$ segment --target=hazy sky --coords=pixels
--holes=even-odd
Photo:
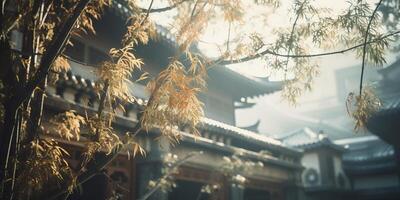
[[[239,23],[239,22],[232,24],[231,33],[231,39],[235,39],[239,37],[241,41],[249,41],[249,35],[256,32],[262,35],[265,43],[273,42],[275,38],[275,34],[271,33],[276,29],[282,27],[290,27],[294,20],[295,16],[293,10],[293,1],[281,0],[279,8],[273,9],[269,6],[265,6],[255,5],[253,0],[241,0],[247,12],[245,12],[243,23]],[[211,21],[202,36],[198,45],[204,54],[209,57],[218,57],[221,52],[221,48],[225,50],[225,45],[228,35],[228,30],[229,24],[221,20],[222,16],[218,16],[215,20]],[[250,62],[237,64],[228,66],[240,72],[250,74],[257,76],[266,76],[270,74],[265,63],[258,60]],[[316,0],[311,3],[318,8],[328,8],[332,10],[330,16],[340,13],[348,6],[347,0]],[[155,13],[151,15],[155,22],[172,30],[172,17],[175,13],[175,11],[169,11],[171,12]],[[152,7],[163,7],[168,5],[166,0],[156,0]],[[151,1],[147,0],[141,0],[141,7],[147,7]],[[281,77],[278,73],[277,77],[269,77],[272,79],[281,79]],[[378,2],[375,0],[368,0],[368,2],[373,3]],[[316,49],[310,52],[318,52],[322,50]],[[236,45],[233,41],[231,45],[232,46]]]
[[[299,98],[299,104],[295,107],[288,105],[281,97],[279,92],[253,100],[258,103],[253,109],[237,111],[236,119],[238,126],[246,126],[254,123],[259,119],[261,119],[260,131],[269,135],[277,135],[309,125],[317,125],[322,128],[326,125],[337,129],[343,132],[352,133],[352,123],[346,112],[343,99],[339,99],[337,95],[335,74],[336,70],[347,67],[360,65],[361,61],[355,57],[351,52],[345,54],[313,59],[316,62],[321,66],[320,74],[315,81],[313,91],[305,94]],[[266,7],[252,6],[250,0],[243,0],[247,6],[247,10],[252,12],[246,12],[244,23],[232,24],[231,38],[235,38],[239,32],[244,39],[253,32],[261,33],[265,38],[266,42],[273,41],[274,37],[271,32],[274,28],[291,26],[294,16],[293,11],[289,11],[293,1],[281,1],[281,7],[274,10]],[[224,43],[228,34],[228,24],[220,20],[211,22],[209,27],[204,33],[199,44],[200,49],[209,57],[215,57],[220,52],[216,45],[225,47]],[[265,76],[269,75],[264,62],[257,60],[228,66],[239,72],[255,76]],[[312,3],[318,7],[330,8],[334,13],[338,14],[348,5],[346,0],[317,0]],[[169,27],[171,23],[171,18],[173,11],[168,13],[154,14],[150,15],[158,24]],[[328,118],[321,118],[319,112],[330,109],[337,110],[336,116]],[[279,75],[270,78],[271,80],[280,79]],[[150,1],[144,1],[143,7],[146,7]],[[154,4],[161,7],[166,5],[164,0],[164,4]],[[320,49],[315,49],[310,52],[320,52]],[[378,1],[369,0],[373,4]],[[389,64],[394,58],[389,58]]]

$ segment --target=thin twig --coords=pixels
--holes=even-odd
[[[287,75],[289,60],[290,57],[289,56],[293,47],[293,38],[295,29],[297,25],[297,23],[299,19],[302,12],[303,7],[307,0],[304,0],[297,11],[296,12],[296,17],[291,29],[290,36],[288,40],[289,44],[287,54],[285,66],[284,73],[284,79],[286,82],[287,78]]]
[[[265,50],[257,54],[238,59],[230,60],[225,60],[225,57],[217,59],[211,62],[210,61],[211,65],[218,65],[216,64],[224,65],[235,64],[245,62],[259,58],[263,56],[264,55],[271,55],[280,57],[301,58],[308,58],[317,57],[328,56],[332,55],[341,54],[354,50],[358,48],[363,47],[364,43],[362,43],[345,49],[329,52],[320,53],[312,54],[298,54],[300,55],[293,54],[289,55],[283,54],[269,50]],[[396,31],[392,32],[386,34],[381,37],[376,38],[367,42],[367,44],[370,44],[378,42],[382,40],[396,35],[400,33],[400,29]],[[88,63],[76,60],[64,54],[60,55],[62,56],[66,59],[77,63],[82,65],[96,67]],[[14,50],[15,52],[24,55],[26,55],[22,52],[21,52]]]
[[[88,168],[88,170],[79,175],[77,179],[77,183],[75,187],[78,187],[92,178],[108,165],[109,163],[117,157],[119,152],[123,149],[123,144],[119,144],[115,146],[111,152],[111,153],[106,155],[107,159],[101,159],[97,161],[94,167]],[[68,192],[68,188],[65,188],[61,190],[61,191],[54,195],[48,198],[44,198],[44,199],[53,200],[57,199],[63,195],[67,194]]]
[[[170,6],[165,7],[161,8],[149,9],[141,9],[142,12],[147,12],[152,13],[159,12],[163,12],[171,10],[175,8],[181,4],[187,1],[191,1],[189,0],[184,0],[180,1]]]
[[[14,154],[11,181],[11,189],[10,200],[11,200],[14,198],[15,192],[16,179],[17,165],[17,156],[19,152],[20,138],[22,122],[22,110],[20,109],[18,109],[17,114],[17,120],[15,132],[15,143]]]
[[[229,43],[230,45],[231,30],[231,26],[232,22],[229,22],[228,31],[227,42],[226,47],[226,51],[229,52],[230,52]]]
[[[179,161],[175,163],[170,167],[171,169],[159,179],[160,180],[165,179],[172,175],[175,171],[176,170],[172,170],[182,165],[188,161],[191,158],[198,155],[204,153],[202,151],[198,152],[192,152],[187,155],[182,159]],[[155,192],[161,187],[161,185],[160,181],[158,181],[156,185],[149,191],[137,200],[145,200],[147,199]]]
[[[102,93],[101,94],[99,105],[97,113],[97,116],[100,123],[102,120],[102,115],[105,105],[106,97],[108,92],[109,86],[109,80],[105,80],[105,81]],[[96,130],[95,136],[95,140],[98,142],[100,139],[100,130],[98,127]]]
[[[148,8],[145,16],[141,22],[140,21],[140,26],[143,25],[149,16],[150,12],[150,10],[154,2],[154,0],[151,0],[151,1]]]
[[[195,11],[196,10],[199,0],[196,0],[196,1],[193,7],[190,18],[192,21],[195,13]]]
[[[365,65],[366,54],[366,50],[368,37],[369,32],[372,22],[379,7],[383,1],[384,0],[380,0],[374,10],[369,20],[365,34],[364,38],[363,49],[362,60],[361,71],[360,80],[359,93],[360,97],[362,95],[363,81]]]
[[[271,55],[281,57],[302,58],[319,57],[345,53],[356,49],[364,46],[364,43],[362,43],[345,49],[329,52],[320,53],[312,54],[302,54],[298,55],[294,54],[289,55],[278,53],[280,52],[275,52],[268,49],[254,55],[247,56],[239,59],[229,60],[224,60],[224,58],[217,59],[213,62],[217,62],[222,65],[226,65],[239,63],[248,61],[256,59],[261,57],[265,55]],[[378,42],[386,38],[391,37],[400,33],[400,29],[399,31],[392,32],[367,42],[367,44]]]
[[[7,0],[3,0],[2,2],[1,9],[1,15],[4,15],[5,13],[5,7]]]

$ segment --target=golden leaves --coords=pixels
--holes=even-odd
[[[115,133],[111,125],[107,120],[103,118],[99,119],[98,116],[94,116],[94,117],[85,119],[88,127],[87,136],[88,141],[84,142],[86,146],[85,152],[83,154],[83,166],[85,166],[90,160],[94,158],[95,153],[103,151],[107,154],[111,153],[114,147],[122,143],[117,133]]]
[[[146,151],[145,151],[131,134],[132,133],[127,132],[123,141],[124,145],[125,143],[127,147],[127,150],[126,148],[129,157],[131,156],[131,150],[133,154],[132,155],[134,157],[139,154],[142,155],[146,155]]]
[[[244,15],[245,11],[243,8],[243,6],[241,0],[222,0],[221,2],[223,5],[223,10],[224,19],[229,22],[240,21],[241,21]]]
[[[206,9],[208,1],[201,2],[196,1],[196,2],[192,9],[181,9],[181,11],[176,18],[174,26],[177,30],[176,35],[177,41],[180,46],[180,50],[187,51],[191,44],[199,39],[200,35],[207,25],[211,14],[212,14],[212,9]]]
[[[381,103],[379,99],[374,93],[372,89],[367,87],[364,87],[364,88],[361,95],[355,95],[354,93],[350,93],[346,101],[346,106],[348,114],[352,117],[355,122],[355,127],[353,128],[357,131],[361,129],[362,128],[364,128],[368,120],[372,115],[378,111],[381,106]]]
[[[48,78],[50,82],[51,83],[55,84],[59,78],[60,73],[64,73],[70,70],[70,65],[67,58],[62,56],[58,56],[53,63],[51,69],[51,73],[48,74]]]
[[[151,38],[155,38],[156,36],[156,30],[154,25],[151,21],[146,18],[146,15],[142,14],[138,15],[135,15],[129,18],[130,23],[127,27],[127,30],[123,38],[122,44],[125,46],[136,46],[141,43],[145,45],[148,43]]]
[[[85,119],[81,116],[77,115],[74,111],[67,111],[67,112],[60,114],[56,115],[51,121],[52,124],[56,127],[55,131],[60,137],[69,140],[75,139],[73,140],[79,141],[80,137],[81,125],[87,124],[86,123]]]
[[[111,4],[111,0],[97,0],[95,1],[91,1],[88,5],[84,10],[77,21],[76,25],[76,29],[73,32],[73,34],[79,35],[81,32],[85,34],[91,33],[95,34],[96,32],[93,26],[93,20],[97,20],[100,19],[102,10],[105,8],[103,7],[110,6]]]
[[[304,92],[312,90],[313,80],[314,82],[315,77],[319,75],[319,66],[313,63],[307,58],[297,58],[293,60],[294,62],[293,66],[285,67],[287,66],[286,62],[276,63],[283,66],[278,66],[278,69],[283,69],[288,71],[284,72],[288,74],[284,75],[286,79],[282,91],[282,97],[292,105],[297,105],[297,100]],[[293,76],[295,78],[290,79],[289,76]]]
[[[280,0],[255,0],[256,5],[257,4],[266,5],[271,5],[276,8],[280,6],[281,2],[280,4]]]
[[[295,79],[291,80],[289,80],[285,81],[282,91],[282,95],[283,99],[287,101],[292,105],[296,105],[298,97],[302,95],[303,89],[301,86],[301,84]]]
[[[141,121],[142,127],[147,131],[153,128],[159,128],[164,136],[176,143],[181,137],[178,130],[179,125],[188,127],[193,134],[198,134],[196,127],[200,122],[203,115],[203,104],[198,100],[197,96],[205,84],[204,80],[205,70],[198,57],[192,55],[188,55],[189,59],[193,61],[188,71],[182,63],[176,60],[172,61],[167,68],[160,73],[156,80],[149,82],[148,87],[152,95],[152,96],[143,114]]]
[[[59,55],[53,63],[52,70],[55,72],[66,72],[70,69],[70,65],[68,61],[65,57],[60,56]]]
[[[93,139],[92,140],[100,144],[100,150],[107,151],[105,152],[110,153],[114,146],[115,146],[121,142],[119,136],[115,132],[111,126],[111,123],[105,119],[99,119],[96,115],[95,117],[88,119],[87,118],[87,122],[89,127],[89,133]]]
[[[100,79],[104,81],[108,81],[109,86],[108,91],[109,95],[113,98],[117,98],[124,101],[129,102],[133,102],[133,98],[129,90],[127,83],[131,77],[134,69],[141,69],[142,62],[141,59],[136,58],[132,51],[132,47],[125,47],[121,49],[114,49],[114,48],[110,50],[110,55],[117,61],[113,62],[107,61],[102,64],[101,68],[99,68],[98,72]]]
[[[28,148],[30,155],[24,166],[20,176],[19,175],[18,183],[21,184],[22,192],[28,192],[29,189],[38,190],[42,188],[47,182],[55,177],[59,180],[64,179],[66,175],[70,173],[70,169],[65,157],[69,155],[67,151],[60,146],[58,144],[55,140],[49,139],[36,139],[31,142],[27,148]]]

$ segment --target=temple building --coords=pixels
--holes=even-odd
[[[199,96],[204,103],[205,116],[199,129],[201,133],[200,137],[196,137],[186,131],[184,127],[180,128],[182,139],[179,145],[172,146],[162,138],[155,140],[160,134],[156,131],[140,134],[137,139],[147,152],[147,156],[128,159],[127,155],[122,154],[109,165],[105,172],[120,188],[115,191],[121,199],[137,199],[143,196],[148,190],[149,181],[161,178],[163,171],[163,159],[170,153],[175,154],[181,158],[192,152],[203,152],[194,158],[185,162],[173,176],[176,184],[169,192],[158,191],[151,195],[148,199],[167,200],[180,200],[195,199],[203,186],[209,183],[218,182],[220,187],[214,195],[216,199],[254,200],[263,199],[296,199],[300,191],[302,166],[300,161],[302,154],[302,150],[290,147],[278,140],[258,134],[252,131],[236,127],[234,113],[235,109],[238,105],[252,106],[242,99],[268,94],[280,90],[282,85],[280,82],[272,82],[267,79],[244,76],[235,72],[224,66],[216,66],[208,70],[207,90]],[[107,58],[106,53],[112,47],[118,46],[124,31],[124,24],[129,13],[123,4],[114,2],[112,8],[106,10],[101,20],[95,22],[96,36],[88,35],[73,39],[74,46],[66,49],[64,53],[69,59],[71,70],[59,79],[57,83],[48,86],[45,104],[45,118],[49,119],[56,114],[68,110],[74,110],[80,114],[93,113],[99,104],[94,88],[97,77],[94,72],[96,65]],[[157,26],[159,38],[135,49],[136,56],[143,58],[145,64],[144,69],[154,76],[168,64],[168,59],[177,53],[177,45],[164,27]],[[130,83],[132,94],[138,99],[132,104],[126,105],[124,109],[119,110],[114,123],[114,130],[118,133],[124,133],[134,127],[138,122],[138,115],[146,102],[148,97],[143,85],[136,83]],[[229,157],[233,155],[239,155],[241,159],[261,164],[250,173],[244,173],[247,181],[240,187],[228,181],[218,170],[223,164],[224,157]],[[99,177],[87,182],[79,191],[70,196],[70,199],[95,199],[104,197],[107,185],[104,178]],[[62,141],[71,153],[70,164],[75,167],[82,153],[83,143]]]
[[[301,159],[301,163],[304,168],[301,177],[302,183],[306,197],[311,200],[316,199],[345,199],[346,194],[350,192],[350,183],[343,169],[342,156],[345,151],[344,147],[331,141],[323,131],[317,133],[310,128],[306,127],[305,128],[295,131],[286,135],[279,139],[288,146],[304,150]]]
[[[217,183],[221,186],[214,193],[213,199],[226,200],[291,200],[344,199],[370,199],[368,195],[377,182],[381,183],[381,192],[385,192],[387,188],[398,188],[399,166],[394,157],[396,151],[393,147],[379,140],[368,140],[374,148],[362,148],[363,140],[359,138],[354,141],[333,141],[322,131],[317,132],[307,127],[287,134],[283,137],[277,138],[269,137],[257,132],[258,120],[251,126],[240,128],[236,126],[235,110],[254,106],[246,99],[265,95],[281,90],[282,83],[270,81],[265,78],[258,78],[242,75],[224,66],[214,66],[208,70],[207,89],[199,97],[204,104],[205,116],[200,127],[200,136],[196,137],[191,134],[183,127],[179,127],[182,139],[179,145],[171,145],[162,138],[157,140],[159,133],[155,130],[148,133],[139,134],[137,139],[147,152],[147,156],[128,159],[128,155],[120,154],[104,171],[111,180],[119,186],[114,192],[122,199],[138,199],[148,192],[149,181],[159,179],[163,173],[163,159],[170,154],[175,154],[181,159],[191,152],[203,152],[180,166],[178,171],[172,175],[176,186],[167,191],[158,190],[147,199],[158,200],[187,200],[208,199],[198,195],[204,185]],[[65,53],[70,59],[71,70],[63,76],[54,84],[48,86],[46,94],[44,118],[48,119],[57,114],[70,109],[82,114],[95,112],[99,104],[95,90],[96,72],[96,65],[107,59],[107,53],[111,47],[118,47],[125,30],[125,22],[130,13],[121,0],[113,2],[111,8],[106,9],[101,20],[95,22],[96,35],[87,35],[72,39],[75,46],[66,48]],[[140,46],[135,49],[135,54],[144,60],[144,70],[155,76],[168,64],[170,58],[178,53],[178,46],[166,28],[157,25],[158,40],[151,40],[147,46]],[[119,110],[113,125],[115,131],[122,134],[133,128],[138,122],[138,117],[149,97],[144,85],[131,82],[130,89],[137,100]],[[251,172],[243,174],[247,181],[241,186],[233,184],[218,170],[224,163],[224,157],[238,155],[242,159],[261,164]],[[82,186],[79,191],[70,196],[70,199],[104,199],[107,192],[107,180],[100,177],[94,178]],[[62,141],[71,154],[70,164],[74,167],[81,156],[84,144],[79,142]],[[386,134],[386,130],[382,130],[381,134]],[[194,46],[192,51],[199,51]],[[44,123],[45,127],[52,125]],[[371,174],[377,175],[372,179]]]

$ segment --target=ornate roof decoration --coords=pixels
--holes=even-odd
[[[258,133],[259,132],[258,130],[259,124],[260,126],[261,121],[259,118],[255,123],[249,126],[242,127],[238,127],[240,128],[251,131]]]
[[[262,135],[256,133],[251,131],[240,128],[233,126],[214,120],[207,118],[203,118],[203,123],[213,128],[216,128],[223,131],[224,132],[228,133],[232,133],[244,139],[257,140],[266,144],[278,146],[283,146],[282,142],[278,140]]]
[[[235,105],[235,109],[251,108],[252,107],[257,104],[255,103],[244,102],[240,101],[241,102],[236,102]]]

